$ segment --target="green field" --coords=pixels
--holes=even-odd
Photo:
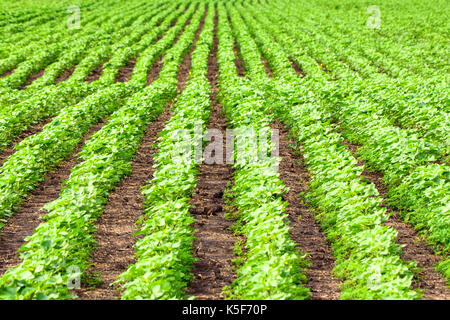
[[[14,1],[0,0],[0,189],[0,299],[136,299],[331,300],[450,299],[450,162],[450,126],[449,1],[427,1],[249,0],[238,1],[200,0],[146,0]]]

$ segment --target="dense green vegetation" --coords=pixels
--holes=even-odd
[[[46,204],[41,223],[18,250],[20,262],[0,276],[0,299],[72,299],[77,293],[66,285],[75,275],[85,280],[96,244],[97,225],[115,188],[130,174],[148,125],[170,108],[170,117],[156,141],[152,175],[142,187],[143,207],[134,246],[135,262],[125,267],[112,285],[118,287],[121,299],[186,299],[196,261],[194,217],[190,201],[198,184],[199,160],[195,151],[207,147],[201,136],[206,131],[211,111],[211,92],[216,91],[228,128],[234,130],[233,173],[223,194],[235,241],[232,282],[222,288],[222,298],[301,300],[314,297],[308,284],[309,254],[292,239],[290,221],[286,213],[288,185],[279,176],[280,157],[271,156],[277,145],[270,137],[274,120],[283,124],[294,140],[291,151],[302,156],[309,178],[307,191],[297,195],[313,212],[335,259],[332,272],[340,280],[340,299],[420,299],[424,293],[414,285],[419,280],[417,262],[404,254],[397,228],[386,224],[394,213],[416,231],[421,242],[440,262],[429,267],[438,271],[444,282],[450,283],[450,200],[449,41],[448,1],[438,0],[430,6],[421,1],[379,1],[374,9],[369,1],[328,1],[249,0],[243,1],[193,0],[79,1],[80,28],[69,28],[71,1],[0,1],[0,70],[0,235],[41,184],[83,144],[67,180],[58,182],[62,187],[57,199]],[[217,43],[216,88],[211,82],[213,43]],[[256,144],[248,139],[249,131],[264,136]],[[368,171],[380,177],[377,183],[364,177]],[[100,129],[87,137],[97,123],[103,123]],[[148,80],[157,65],[156,80]],[[26,133],[43,124],[33,135]],[[75,265],[79,273],[69,271]]]

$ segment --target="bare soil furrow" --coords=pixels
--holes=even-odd
[[[72,75],[76,67],[76,66],[73,67],[68,69],[63,72],[57,79],[55,83],[56,84],[57,84],[66,80]]]
[[[119,72],[116,77],[115,82],[127,82],[129,81],[134,68],[137,61],[137,58],[132,58],[134,59],[129,60],[127,64],[120,69]]]
[[[105,63],[101,64],[95,69],[90,73],[86,79],[87,82],[91,83],[99,79],[102,73],[104,64],[108,63],[107,62],[106,60]]]
[[[274,77],[268,61],[263,57],[261,57],[261,59],[264,65],[265,69],[266,72],[269,77],[269,78],[273,78]]]
[[[158,134],[163,128],[165,123],[171,116],[170,108],[166,106],[166,111],[162,114],[148,126],[136,157],[132,161],[132,174],[124,179],[109,196],[108,203],[96,224],[97,228],[96,242],[98,246],[92,255],[92,267],[87,271],[91,273],[95,272],[102,280],[101,284],[91,289],[86,283],[82,284],[82,289],[75,291],[80,300],[111,300],[119,298],[120,293],[116,286],[110,285],[130,264],[134,263],[134,251],[133,246],[136,240],[133,235],[136,231],[135,223],[142,215],[143,208],[140,190],[152,176],[154,171],[153,164],[153,156],[157,150],[153,148]]]
[[[0,79],[10,75],[14,72],[16,68],[14,68],[0,75]]]
[[[29,76],[27,80],[22,86],[20,89],[22,90],[26,88],[28,86],[35,80],[39,78],[44,74],[45,70],[44,69],[40,70],[40,71]]]
[[[56,200],[59,196],[62,186],[62,182],[69,178],[71,170],[78,163],[77,156],[85,142],[105,124],[102,121],[91,128],[77,147],[71,157],[47,175],[46,179],[35,188],[18,211],[9,219],[0,232],[0,276],[8,269],[17,265],[20,261],[17,251],[25,242],[25,238],[32,234],[33,230],[42,222],[41,217],[45,212],[42,207],[47,203]]]
[[[190,284],[187,291],[189,295],[193,296],[197,299],[223,299],[222,292],[223,287],[230,284],[234,278],[234,273],[232,268],[233,250],[235,238],[229,228],[233,223],[224,217],[225,213],[225,203],[223,196],[226,186],[232,175],[232,168],[226,164],[217,164],[209,165],[204,163],[199,166],[199,172],[196,191],[190,202],[194,207],[190,212],[196,220],[193,226],[196,230],[195,256],[198,260],[194,265],[193,271],[194,279]],[[225,138],[226,120],[222,113],[222,108],[217,99],[217,77],[218,73],[217,54],[218,40],[216,36],[217,28],[217,17],[216,15],[213,47],[210,55],[208,69],[208,77],[212,86],[211,97],[212,106],[209,121],[209,129],[219,129]],[[225,146],[225,140],[222,145]]]
[[[279,167],[280,177],[289,190],[283,197],[289,204],[286,210],[290,220],[291,232],[291,239],[299,245],[299,250],[309,254],[309,259],[311,263],[308,274],[308,282],[306,286],[311,289],[312,299],[317,300],[335,300],[339,298],[340,292],[340,281],[333,276],[332,272],[335,262],[331,249],[320,227],[316,222],[309,206],[303,203],[299,194],[307,191],[310,178],[307,170],[304,165],[302,157],[297,155],[290,146],[295,143],[290,137],[288,131],[277,121],[271,126],[279,131],[279,149],[281,160]]]
[[[134,245],[137,239],[132,235],[137,231],[135,223],[143,215],[143,201],[140,190],[152,177],[155,170],[153,158],[158,150],[154,146],[159,134],[163,129],[166,122],[170,119],[172,114],[171,105],[167,105],[163,113],[156,118],[147,128],[136,157],[132,161],[132,173],[121,182],[109,196],[108,203],[96,224],[97,228],[96,241],[98,247],[92,254],[92,267],[87,271],[101,278],[101,283],[93,288],[89,288],[89,284],[84,283],[81,289],[76,292],[79,300],[112,300],[120,298],[119,286],[111,285],[128,266],[135,262]],[[183,90],[190,72],[192,48],[179,67],[177,87],[179,91]],[[162,63],[155,63],[149,72],[153,77],[158,75]],[[197,41],[203,21],[194,40]],[[190,19],[185,26],[190,25]]]
[[[291,63],[292,66],[297,74],[302,76],[303,79],[307,74],[304,71],[293,59],[289,59]]]
[[[440,257],[434,254],[433,249],[425,243],[423,239],[418,235],[416,230],[408,224],[402,221],[400,214],[395,208],[382,204],[392,216],[384,223],[398,231],[397,244],[402,245],[403,257],[406,261],[416,261],[420,270],[415,279],[413,287],[424,292],[423,300],[446,300],[450,299],[450,292],[442,275],[435,270],[435,264],[441,261]],[[388,190],[383,180],[383,174],[379,172],[371,172],[365,169],[362,174],[363,177],[373,183],[382,198],[386,198]],[[365,165],[365,161],[357,158],[357,152],[358,146],[347,141],[342,142],[354,155],[358,162],[358,165]]]

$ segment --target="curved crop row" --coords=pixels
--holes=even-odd
[[[197,171],[195,158],[192,151],[202,147],[201,134],[206,128],[205,123],[209,116],[210,100],[209,96],[210,88],[207,73],[209,53],[211,49],[214,13],[213,4],[209,3],[209,7],[203,28],[192,54],[192,66],[186,87],[179,96],[173,109],[174,113],[159,136],[158,151],[154,158],[155,171],[152,179],[142,192],[145,200],[145,213],[138,233],[141,237],[136,244],[135,249],[137,260],[119,277],[123,290],[122,299],[181,299],[186,297],[184,290],[192,277],[191,272],[193,261],[193,229],[190,225],[194,220],[190,215],[189,199],[195,188]],[[194,34],[196,29],[192,28],[185,33]]]
[[[59,76],[66,70],[76,66],[75,70],[70,78],[70,82],[83,82],[92,71],[99,65],[113,56],[117,56],[117,51],[138,41],[143,35],[147,34],[156,23],[161,23],[165,17],[161,13],[169,14],[172,8],[168,8],[164,6],[160,6],[145,14],[133,12],[125,19],[120,19],[117,14],[113,15],[108,22],[103,23],[100,29],[96,31],[93,35],[89,33],[86,36],[77,38],[77,42],[71,48],[65,49],[55,62],[46,67],[43,75],[36,79],[29,85],[23,89],[11,89],[0,98],[0,103],[3,108],[7,108],[33,97],[33,95],[38,94],[43,90],[55,90],[54,85],[58,76]],[[151,21],[155,16],[159,16]]]
[[[277,45],[266,31],[244,10],[238,6],[240,14],[245,18],[248,26],[276,75],[284,75],[271,81],[266,77],[258,85],[266,88],[267,103],[280,120],[291,128],[291,132],[301,146],[307,167],[312,176],[309,193],[304,196],[321,212],[318,217],[332,246],[336,261],[335,273],[345,281],[342,290],[341,299],[407,299],[416,297],[416,293],[410,289],[413,274],[408,269],[406,265],[400,258],[400,249],[395,243],[397,234],[394,229],[381,225],[387,218],[386,209],[380,207],[381,201],[373,184],[369,184],[361,180],[362,167],[356,165],[356,161],[348,150],[341,144],[342,138],[334,132],[328,121],[329,116],[320,107],[320,102],[312,96],[301,94],[313,79],[307,78],[300,80],[295,75],[287,57],[282,48]]]
[[[120,49],[128,46],[139,40],[141,36],[153,28],[152,32],[146,35],[141,41],[147,44],[152,42],[169,27],[171,21],[175,18],[179,11],[174,12],[168,16],[168,8],[157,15],[145,26],[134,27],[133,31],[119,42],[111,47],[101,47],[99,51],[94,55],[83,60],[68,80],[57,86],[50,86],[39,91],[30,98],[20,103],[3,108],[0,112],[0,151],[6,147],[22,132],[28,128],[31,124],[40,122],[49,117],[58,114],[64,107],[71,106],[87,96],[113,83],[114,77],[118,71],[127,61],[130,54],[130,50]],[[106,75],[100,77],[102,81],[95,81],[91,84],[83,81],[95,67],[108,56],[114,54],[112,60],[119,60],[115,64],[108,67],[108,71]],[[142,46],[131,51],[134,55],[143,50]],[[153,27],[160,22],[165,18],[168,20],[159,27],[155,28]]]
[[[306,280],[304,269],[308,264],[298,252],[295,243],[290,239],[289,228],[285,211],[287,203],[281,198],[286,190],[278,175],[277,168],[279,159],[270,155],[274,147],[270,141],[271,123],[273,118],[265,112],[266,108],[263,91],[256,90],[248,79],[238,77],[234,62],[233,37],[227,19],[225,8],[220,4],[218,32],[219,44],[218,53],[219,75],[219,98],[234,129],[236,143],[233,186],[227,191],[226,197],[236,219],[235,230],[245,236],[245,251],[242,264],[238,265],[237,278],[225,291],[228,298],[239,299],[307,299],[310,294],[303,284]],[[247,140],[248,131],[261,135],[260,145],[257,146]],[[244,42],[237,45],[242,48]]]
[[[363,144],[358,152],[371,168],[382,171],[389,188],[389,200],[396,206],[407,211],[401,213],[419,229],[423,231],[430,243],[435,245],[438,251],[442,251],[445,257],[449,248],[450,217],[447,198],[450,182],[448,175],[449,169],[447,163],[431,164],[439,158],[440,152],[434,147],[413,134],[408,134],[405,130],[392,126],[390,122],[378,114],[377,110],[369,103],[362,104],[361,101],[354,101],[351,96],[345,97],[346,90],[327,80],[326,74],[322,78],[319,74],[314,77],[317,81],[312,83],[309,87],[329,112],[330,117],[337,118],[346,138],[353,142]],[[302,45],[291,41],[284,42],[288,35],[277,34],[277,40],[285,44],[285,48],[297,48]],[[284,25],[284,29],[291,30],[291,34],[297,33],[292,26]],[[407,189],[410,195],[405,195]]]
[[[131,169],[131,159],[135,154],[148,124],[162,112],[163,108],[176,94],[176,79],[178,67],[193,38],[191,32],[189,36],[181,37],[175,46],[167,52],[160,78],[151,85],[128,99],[127,104],[112,115],[110,121],[87,142],[80,154],[82,162],[73,169],[70,178],[65,182],[59,198],[45,207],[50,212],[45,216],[46,221],[40,225],[20,250],[23,262],[14,268],[8,270],[0,279],[0,297],[10,299],[67,299],[73,297],[67,284],[71,277],[79,276],[88,268],[90,253],[95,242],[94,237],[95,228],[94,223],[103,210],[109,193]],[[122,83],[116,83],[115,90],[127,87]],[[74,266],[78,268],[80,273],[70,271]],[[198,27],[200,13],[196,14]]]
[[[16,68],[12,74],[0,79],[0,94],[6,94],[14,89],[18,89],[25,83],[29,76],[43,69],[50,64],[57,60],[60,54],[72,46],[77,45],[78,37],[64,37],[57,42],[49,44],[45,46],[33,49],[33,54],[29,55],[26,60],[21,63],[17,66],[11,65],[7,67],[10,68],[16,67]],[[79,32],[78,36],[88,35],[98,24],[101,24],[108,20],[109,16],[101,16],[89,23]]]
[[[133,18],[120,21],[112,21],[102,25],[102,29],[93,35],[88,35],[79,39],[78,43],[70,50],[64,51],[64,54],[59,57],[57,61],[46,67],[43,75],[35,80],[23,89],[10,89],[0,97],[0,111],[5,112],[14,105],[24,101],[45,90],[52,90],[57,79],[64,71],[77,65],[77,69],[81,69],[78,73],[81,71],[88,72],[81,81],[92,71],[84,65],[88,61],[94,64],[95,58],[99,51],[103,52],[111,48],[111,44],[127,34],[133,30],[133,26],[129,26],[133,20]],[[140,19],[132,24],[137,26]],[[100,63],[99,61],[95,66]]]
[[[342,62],[344,58],[341,52],[345,46],[340,45],[336,37],[328,37],[324,43],[311,40],[309,34],[324,35],[308,25],[293,26],[292,21],[283,17],[286,22],[279,27],[274,25],[272,29],[279,33],[284,29],[291,35],[295,37],[297,43],[296,48],[301,47],[301,50],[319,58],[321,62],[326,64],[331,73],[339,79],[334,90],[343,93],[351,103],[356,104],[359,100],[379,116],[387,116],[390,126],[399,124],[407,129],[409,135],[415,134],[423,137],[428,144],[433,144],[440,156],[448,154],[450,141],[448,123],[449,115],[445,107],[448,103],[448,81],[439,81],[443,86],[440,91],[436,84],[426,85],[425,79],[408,84],[403,79],[398,81],[387,78],[383,73],[379,73],[377,68],[368,72],[370,78],[362,77],[351,69],[369,68],[367,63],[362,62],[357,58],[353,59],[358,66],[353,64],[350,68]],[[297,54],[293,47],[287,47],[293,54]],[[270,25],[268,21],[274,21],[272,17],[271,20],[265,19],[265,24]],[[351,50],[346,56],[354,54],[355,50]],[[282,17],[277,14],[277,21]],[[308,32],[301,31],[300,27]]]
[[[1,226],[7,218],[11,216],[17,207],[38,182],[43,180],[48,172],[71,154],[84,135],[90,127],[117,109],[123,103],[125,98],[138,91],[141,87],[128,83],[115,83],[89,96],[79,104],[65,108],[47,125],[37,134],[24,139],[21,143],[15,146],[17,152],[10,156],[0,169],[0,218]],[[183,26],[192,13],[193,7],[183,15],[184,19],[180,19],[179,24]],[[140,70],[146,73],[148,70]],[[174,41],[173,37],[170,41]]]
[[[125,9],[120,7],[116,7],[117,9],[107,13],[99,8],[94,8],[95,6],[101,7],[101,4],[96,4],[92,7],[93,11],[87,10],[87,14],[83,15],[83,28],[79,29],[69,29],[64,20],[59,20],[56,26],[52,24],[41,30],[32,29],[34,32],[26,34],[24,43],[18,41],[13,44],[9,43],[5,44],[12,53],[4,59],[0,60],[0,75],[16,67],[21,63],[34,56],[36,52],[40,52],[47,46],[54,45],[63,40],[76,40],[79,35],[87,34],[88,26],[92,26],[94,28],[89,28],[91,32],[97,26],[101,25],[101,21],[105,21],[108,19],[117,20],[118,12],[137,10],[142,4]],[[5,35],[10,34],[6,31],[2,31]],[[88,9],[88,7],[83,7],[83,9]]]
[[[111,46],[111,45],[143,25],[148,26],[152,26],[150,19],[157,15],[161,11],[166,12],[167,8],[163,6],[157,9],[152,7],[148,8],[149,13],[145,14],[141,14],[137,12],[131,12],[126,19],[118,19],[116,14],[111,21],[102,24],[100,29],[93,33],[89,34],[84,37],[79,37],[70,50],[64,51],[57,61],[45,68],[44,74],[33,82],[23,90],[17,91],[18,93],[26,92],[25,96],[29,95],[47,86],[54,84],[58,77],[66,70],[78,65],[86,58],[96,53],[100,47]],[[150,29],[142,29],[142,34],[145,34]]]

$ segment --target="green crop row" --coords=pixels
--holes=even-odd
[[[167,52],[159,79],[150,86],[132,96],[125,105],[113,114],[107,124],[88,141],[80,154],[81,163],[72,170],[71,175],[65,183],[59,198],[45,207],[48,211],[43,221],[20,250],[22,263],[6,272],[0,280],[0,297],[4,299],[67,299],[72,297],[68,283],[72,277],[80,276],[89,266],[90,253],[94,245],[95,223],[107,202],[108,195],[126,174],[131,172],[131,160],[135,155],[147,125],[163,111],[163,107],[176,95],[177,70],[193,38],[192,32],[186,36],[182,36],[175,46]],[[116,83],[109,88],[115,92],[130,93],[125,83]],[[198,11],[191,23],[198,26],[202,13]],[[192,9],[186,12],[179,20],[187,19],[192,13]],[[80,273],[70,271],[74,265]],[[91,110],[89,119],[94,114]]]
[[[337,92],[342,92],[353,103],[361,102],[371,107],[378,117],[382,115],[388,117],[391,126],[400,125],[408,130],[408,134],[416,134],[425,138],[428,143],[435,146],[440,155],[448,154],[450,138],[448,132],[448,81],[439,80],[439,84],[426,84],[427,79],[420,79],[409,84],[404,79],[398,80],[389,79],[382,73],[378,73],[377,69],[368,71],[368,77],[362,77],[352,70],[364,68],[371,66],[357,57],[353,59],[354,63],[348,66],[341,62],[351,55],[355,55],[355,50],[349,50],[345,57],[342,51],[345,47],[340,44],[336,37],[328,37],[326,41],[321,38],[313,42],[308,34],[324,35],[309,25],[299,25],[297,21],[283,17],[278,13],[275,20],[274,17],[262,23],[270,25],[270,21],[285,21],[280,27],[272,25],[274,31],[281,34],[283,29],[289,33],[297,44],[295,47],[306,53],[318,58],[322,63],[326,63],[327,67],[332,74],[342,80],[335,83]],[[298,49],[294,50],[292,46],[286,48],[294,54],[298,54]],[[305,46],[306,42],[312,44]],[[304,62],[300,58],[299,63]]]
[[[368,16],[363,7],[355,6],[346,10],[346,14],[342,15],[342,9],[331,8],[326,11],[321,12],[317,3],[295,3],[286,1],[279,4],[282,8],[278,12],[288,11],[299,20],[304,27],[312,27],[317,35],[317,39],[333,37],[340,45],[339,50],[350,54],[348,62],[364,63],[366,66],[362,70],[378,73],[381,68],[383,74],[393,78],[405,78],[429,80],[434,81],[433,78],[442,78],[441,68],[448,69],[442,62],[447,49],[435,42],[421,41],[413,45],[404,44],[399,37],[386,37],[380,36],[384,31],[376,31],[365,26]],[[378,6],[381,12],[387,4],[383,3]],[[314,16],[306,14],[298,14],[304,11],[314,13]],[[382,23],[382,30],[386,23]]]
[[[159,13],[145,26],[134,26],[134,30],[126,37],[111,47],[100,47],[96,53],[88,57],[80,63],[70,78],[57,86],[50,86],[38,91],[30,98],[20,103],[3,108],[0,112],[0,121],[2,125],[0,129],[0,151],[10,145],[19,134],[30,127],[32,124],[41,122],[46,118],[57,115],[64,107],[71,106],[87,96],[103,88],[107,88],[112,83],[120,68],[128,62],[130,55],[136,55],[145,48],[141,45],[128,48],[128,46],[132,45],[144,35],[143,39],[139,43],[143,42],[147,47],[169,27],[171,21],[174,20],[179,12],[178,10],[167,16],[169,8]],[[94,68],[106,58],[112,55],[112,60],[117,61],[105,67],[106,71],[102,75],[98,81],[89,84],[83,81]],[[160,25],[162,26],[155,28],[154,27],[165,18],[168,20]],[[150,33],[144,34],[153,28],[155,29]],[[146,84],[140,84],[141,88]]]
[[[321,104],[312,94],[306,94],[310,82],[315,82],[314,77],[301,80],[296,76],[284,51],[271,37],[263,25],[258,24],[248,11],[237,5],[239,12],[233,10],[233,16],[242,15],[256,43],[277,76],[272,82],[267,76],[256,85],[266,89],[268,111],[272,110],[280,120],[287,125],[301,147],[307,167],[311,174],[310,191],[306,196],[309,201],[320,213],[317,217],[331,243],[336,260],[335,274],[344,280],[341,299],[407,299],[414,298],[418,295],[410,289],[413,274],[400,258],[401,249],[395,243],[397,234],[394,229],[381,225],[387,218],[386,209],[379,207],[382,200],[378,197],[374,185],[361,180],[362,167],[356,165],[356,161],[350,152],[340,143],[342,139],[333,129],[328,120],[330,115],[320,108]]]
[[[219,99],[233,128],[237,146],[235,153],[233,184],[226,194],[229,206],[236,221],[234,230],[245,237],[244,249],[241,258],[242,262],[237,265],[236,280],[223,291],[227,297],[233,299],[306,299],[310,296],[309,289],[305,288],[304,283],[306,281],[305,270],[308,264],[297,250],[296,245],[290,238],[288,220],[285,210],[287,203],[281,199],[286,190],[277,170],[279,159],[270,155],[274,146],[270,141],[272,116],[267,113],[263,92],[255,88],[250,80],[238,77],[234,61],[233,44],[234,46],[233,34],[228,22],[226,9],[220,3],[219,8],[218,38],[219,42],[218,54],[219,74]],[[238,21],[234,21],[235,15],[231,14],[230,18],[239,48],[249,48],[250,41]],[[260,139],[260,144],[254,144],[251,138],[247,140],[248,130],[265,138]],[[243,54],[243,59],[249,60],[260,59],[256,56]],[[251,74],[259,74],[261,69],[248,66],[247,70],[256,70]]]
[[[21,32],[12,34],[2,30],[3,34],[10,35],[7,39],[5,43],[0,45],[0,52],[3,51],[6,57],[0,60],[0,75],[12,69],[17,67],[17,65],[33,56],[35,52],[39,52],[44,48],[49,45],[55,44],[65,39],[75,39],[80,35],[86,34],[87,29],[94,30],[101,25],[100,21],[104,21],[110,19],[117,22],[122,20],[118,12],[131,12],[141,7],[145,2],[125,9],[118,6],[114,5],[115,9],[110,12],[106,12],[100,4],[92,4],[81,7],[82,13],[82,18],[81,29],[69,29],[66,22],[69,16],[61,17],[55,21],[50,18],[50,24],[45,24],[38,27],[33,26],[28,32]],[[18,34],[23,38],[17,38]],[[65,14],[67,10],[66,7],[64,11]],[[89,26],[94,28],[90,29]]]
[[[16,55],[12,55],[12,60],[8,59],[5,61],[0,62],[1,68],[0,70],[8,71],[10,69],[15,68],[13,73],[1,79],[0,80],[0,90],[1,94],[5,94],[12,91],[12,90],[21,88],[25,83],[29,76],[43,69],[47,66],[55,61],[63,51],[77,44],[78,37],[72,36],[74,37],[64,37],[53,43],[37,48],[33,48],[33,52],[28,54],[24,60],[18,65],[16,65],[17,61],[16,61],[21,55],[20,53]],[[108,18],[108,16],[100,16],[86,24],[85,28],[78,32],[77,36],[82,36],[90,33],[92,29],[95,29],[96,25],[104,23]]]
[[[158,9],[142,15],[136,12],[131,12],[128,19],[119,19],[117,14],[112,16],[110,21],[103,23],[100,29],[93,34],[89,33],[86,36],[78,38],[71,48],[64,50],[62,55],[58,57],[57,61],[45,68],[44,74],[22,90],[9,88],[8,92],[2,95],[0,103],[8,108],[27,99],[31,98],[34,94],[38,94],[44,89],[52,90],[53,85],[58,77],[66,70],[76,66],[75,74],[71,78],[71,82],[82,82],[93,69],[113,54],[118,55],[117,50],[139,40],[142,35],[148,32],[153,25],[151,21],[147,21],[157,14]],[[158,10],[165,12],[164,7]],[[165,17],[160,17],[160,22]]]
[[[190,216],[190,197],[195,189],[197,169],[193,149],[202,147],[201,132],[205,131],[210,107],[210,87],[207,77],[208,59],[213,37],[214,6],[210,2],[204,24],[192,56],[192,66],[186,87],[177,99],[172,116],[159,136],[158,151],[154,158],[155,171],[152,179],[143,191],[145,210],[138,233],[140,237],[135,246],[136,260],[120,277],[123,290],[122,299],[181,299],[186,297],[185,288],[192,277],[194,229],[189,225],[195,220]],[[196,21],[189,30],[185,30],[186,38],[179,41],[190,41],[200,21]]]
[[[390,190],[389,195],[389,200],[400,209],[405,209],[402,213],[407,220],[412,223],[427,236],[430,243],[435,245],[437,250],[446,256],[449,248],[450,217],[448,205],[449,175],[448,163],[436,164],[431,163],[441,158],[440,153],[436,148],[414,134],[392,125],[390,121],[383,117],[372,104],[353,99],[351,95],[346,97],[347,90],[329,79],[325,73],[314,75],[316,81],[308,87],[318,98],[329,112],[330,119],[336,119],[344,137],[350,141],[363,145],[357,152],[368,164],[370,168],[378,170],[384,173],[384,179],[387,183]],[[290,35],[286,33],[274,33],[277,39],[288,52],[305,45],[292,41],[285,41]],[[290,30],[290,34],[297,34],[295,27],[286,25],[282,28]]]

